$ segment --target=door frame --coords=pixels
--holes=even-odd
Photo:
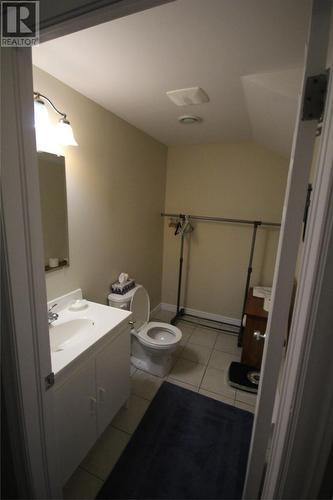
[[[46,390],[45,378],[51,373],[51,362],[47,316],[47,300],[45,279],[38,170],[34,126],[32,60],[30,48],[1,48],[1,95],[2,119],[6,126],[1,126],[1,163],[3,167],[1,176],[2,234],[3,251],[1,255],[3,267],[2,293],[7,307],[4,313],[4,334],[2,344],[2,356],[4,360],[2,368],[2,387],[6,404],[8,431],[10,438],[10,453],[13,460],[17,484],[21,498],[62,498],[62,493],[56,462],[56,445],[54,437],[53,388]],[[41,40],[44,41],[136,12],[160,5],[173,0],[117,0],[113,4],[105,0],[84,2],[85,6],[69,10],[67,4],[59,2],[58,14],[41,26]]]
[[[32,66],[30,49],[0,49],[13,51],[7,61],[9,72],[4,80],[6,85],[10,86],[9,75],[13,77],[14,92],[10,93],[6,105],[15,119],[10,126],[3,130],[3,142],[6,146],[5,169],[3,196],[3,214],[5,251],[8,276],[8,295],[10,302],[9,314],[14,326],[10,332],[14,347],[13,361],[7,369],[17,379],[18,397],[12,409],[22,421],[25,438],[25,455],[27,459],[28,480],[33,498],[57,498],[61,496],[58,480],[54,473],[55,453],[55,445],[53,441],[52,391],[45,391],[44,381],[47,365],[43,366],[43,352],[45,345],[40,346],[40,338],[47,336],[48,328],[46,314],[47,305],[42,252],[42,237],[40,208],[37,202],[39,194],[36,153],[34,143],[32,95]],[[61,21],[42,29],[41,35],[42,40],[50,39],[101,23],[101,9],[94,11],[92,4],[89,14],[82,18],[72,10],[68,16],[62,16]],[[132,1],[122,0],[114,5],[109,5],[103,13],[103,22],[151,7],[165,3],[165,0],[140,0]],[[303,321],[316,322],[316,310],[311,309],[305,317],[298,300],[295,306],[295,312]],[[316,260],[311,268],[304,271],[304,276],[314,281],[321,264]],[[281,456],[272,452],[270,465],[278,470],[281,466]],[[322,212],[316,222],[324,227],[328,220],[328,213]],[[331,153],[327,144],[322,141],[320,156]],[[314,232],[312,244],[320,247],[321,235]],[[284,414],[281,408],[276,426]],[[286,444],[287,434],[283,440],[279,440],[279,444]],[[330,87],[328,99],[332,100],[332,88]],[[124,11],[119,7],[121,3],[126,7]],[[323,135],[327,132],[323,124]],[[304,366],[305,373],[308,368],[308,364]],[[301,333],[299,328],[296,335]]]
[[[279,393],[278,388],[279,378],[285,370],[295,373],[298,369],[296,360],[287,358],[290,364],[283,367],[284,344],[287,333],[294,285],[294,279],[301,239],[302,224],[306,200],[307,190],[312,161],[318,166],[318,157],[313,158],[318,119],[304,120],[302,116],[308,77],[324,73],[327,66],[327,56],[331,24],[331,4],[322,0],[313,0],[304,61],[303,80],[299,100],[283,212],[272,290],[272,304],[268,319],[254,423],[243,495],[244,498],[257,498],[261,496],[266,475],[269,449],[273,430],[274,407],[279,408]],[[300,328],[296,331],[292,330],[289,336],[301,344],[306,331]],[[293,313],[293,323],[299,316],[299,303],[297,299],[299,295],[299,286],[296,292],[296,301]],[[317,227],[322,224],[319,211],[316,220],[309,220]],[[327,124],[327,109],[326,107],[322,133],[326,134]],[[302,267],[306,274],[314,271],[310,267],[306,268],[303,260]],[[324,143],[322,140],[319,145],[319,156]],[[314,197],[318,188],[315,182],[313,194]],[[330,85],[327,93],[333,92]],[[284,439],[279,434],[277,440]],[[307,233],[312,232],[308,225]],[[310,212],[314,212],[313,203]],[[292,352],[289,345],[287,352]],[[330,100],[329,93],[326,101]],[[293,390],[299,387],[294,385]]]
[[[17,485],[21,492],[21,498],[59,498],[61,494],[56,476],[53,422],[53,391],[45,391],[45,378],[51,371],[47,315],[46,290],[43,261],[43,251],[37,158],[34,129],[33,108],[32,63],[30,49],[1,49],[1,90],[2,118],[6,125],[1,127],[1,139],[3,147],[1,151],[2,174],[1,178],[2,220],[2,231],[4,275],[2,286],[6,307],[4,312],[5,322],[2,343],[3,352],[2,383],[8,416],[8,427]],[[17,430],[19,424],[19,436]]]
[[[331,69],[324,122],[317,162],[317,170],[313,186],[313,194],[304,244],[302,264],[285,362],[280,383],[280,398],[273,435],[265,482],[263,486],[262,498],[317,498],[333,443],[333,396],[331,384],[324,382],[333,380],[333,365],[330,358],[333,348],[332,326],[333,322],[333,136],[333,81]],[[295,492],[295,484],[303,485]],[[314,453],[308,454],[310,448]],[[332,60],[328,65],[332,68]]]

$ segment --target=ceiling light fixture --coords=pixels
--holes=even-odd
[[[191,124],[198,123],[202,122],[202,118],[198,116],[190,115],[185,115],[178,117],[178,121],[183,124]]]
[[[48,134],[52,133],[48,115],[48,111],[44,101],[46,101],[52,108],[61,117],[55,128],[54,134],[55,133],[58,143],[63,146],[79,146],[76,140],[71,126],[66,114],[58,110],[49,98],[38,92],[34,92],[35,125],[36,131],[37,150],[40,142],[39,138],[44,135],[47,129]]]

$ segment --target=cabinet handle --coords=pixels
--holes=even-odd
[[[104,403],[105,399],[106,390],[102,387],[99,387],[98,390],[99,397],[99,401],[100,403]]]
[[[96,411],[96,398],[92,397],[88,398],[90,399],[90,413],[91,415],[95,415]]]
[[[262,334],[261,333],[259,330],[257,330],[253,332],[253,334],[254,338],[258,341],[263,340],[266,338],[266,333]]]

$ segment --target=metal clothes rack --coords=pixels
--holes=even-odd
[[[280,227],[279,223],[241,219],[236,219],[219,217],[215,217],[191,215],[166,213],[161,213],[162,217],[176,218],[183,221],[188,220],[195,220],[213,222],[218,222],[234,224],[250,225],[253,227],[247,272],[241,318],[243,318],[246,304],[252,271],[252,266],[255,248],[258,226],[273,227]],[[202,317],[185,313],[185,309],[180,307],[183,264],[184,240],[186,234],[182,231],[181,236],[178,280],[177,303],[176,313],[170,322],[174,324],[179,320],[197,324],[197,320],[223,325],[220,329],[215,325],[204,325],[205,327],[217,329],[238,334],[238,346],[242,346],[242,335],[243,331],[242,320],[237,332],[236,326],[230,323],[203,318]],[[233,330],[229,328],[233,326]],[[187,315],[190,319],[186,318]]]

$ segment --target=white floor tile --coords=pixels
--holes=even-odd
[[[198,327],[196,327],[190,338],[190,342],[193,344],[196,344],[211,348],[213,348],[218,334],[214,330]]]
[[[180,328],[182,332],[182,338],[180,342],[180,345],[184,346],[189,340],[191,337],[193,330],[191,332],[187,330],[182,330],[184,329]]]
[[[128,408],[122,407],[114,418],[111,425],[118,429],[130,434],[134,432],[137,426],[148,408],[150,402],[140,397],[133,395],[131,395],[128,401]]]
[[[190,340],[184,347],[180,354],[180,358],[195,362],[196,363],[207,365],[212,351],[211,348],[203,346],[196,344],[192,344]]]
[[[190,390],[194,392],[198,392],[198,387],[196,386],[191,385],[169,377],[167,378],[167,382],[171,383],[180,387]]]
[[[236,392],[236,396],[235,398],[237,401],[245,403],[249,405],[255,406],[257,398],[257,394],[250,393],[245,391],[242,391],[237,389]]]
[[[184,321],[178,321],[176,326],[181,330],[183,334],[186,333],[187,335],[191,335],[193,332],[195,328],[195,325]]]
[[[169,375],[169,377],[194,386],[199,387],[206,367],[200,364],[180,358],[179,358],[175,364]]]
[[[231,334],[219,333],[215,344],[214,349],[222,351],[227,353],[236,354],[240,356],[241,352],[241,348],[237,347],[237,336]]]
[[[92,475],[88,472],[80,468],[78,468],[74,473],[66,484],[63,489],[63,494],[65,499],[88,499],[86,500],[94,499],[97,495],[103,484],[103,481],[96,477]]]
[[[234,400],[230,398],[208,391],[204,389],[200,389],[199,392],[201,394],[216,400],[219,401],[223,402],[232,406],[234,405]]]
[[[240,355],[227,353],[217,350],[214,349],[210,358],[208,366],[212,368],[214,368],[222,370],[228,370],[231,363],[231,362],[240,360]]]
[[[226,372],[222,370],[217,369],[208,367],[205,374],[200,388],[208,391],[213,392],[226,397],[234,401],[235,397],[235,390],[228,385],[226,378]]]
[[[81,464],[82,468],[104,480],[106,480],[108,476],[127,444],[130,438],[130,435],[111,426],[109,426],[90,451]]]
[[[131,380],[131,393],[135,395],[148,400],[152,400],[159,388],[163,381],[163,379],[138,369],[132,377]]]
[[[251,405],[249,405],[245,403],[239,401],[235,401],[235,407],[239,408],[243,410],[245,410],[249,412],[254,413],[255,411],[255,406]]]
[[[176,359],[181,356],[181,354],[184,348],[184,345],[181,345],[181,343],[179,344],[178,345],[176,349],[172,354],[172,356]]]

